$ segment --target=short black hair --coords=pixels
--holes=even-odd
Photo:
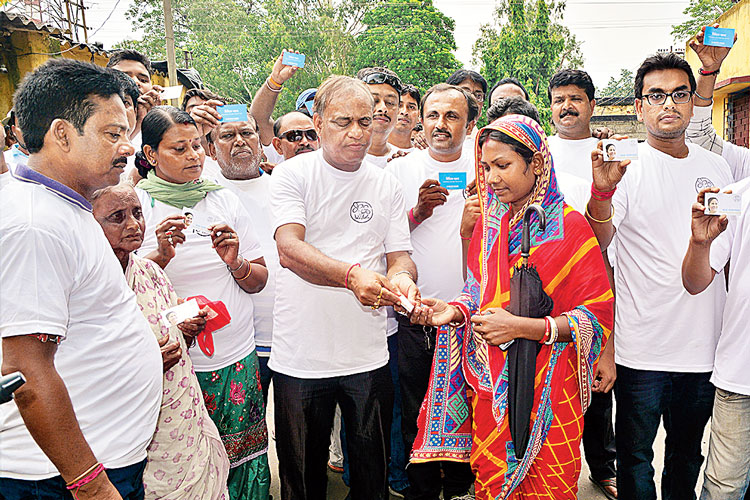
[[[223,101],[219,95],[207,89],[192,88],[187,90],[183,98],[181,106],[181,110],[186,110],[186,106],[190,99],[194,97],[198,97],[204,101],[213,100],[221,100]]]
[[[96,110],[97,105],[91,98],[95,96],[106,98],[116,95],[123,98],[121,81],[114,70],[105,69],[90,63],[61,58],[49,60],[34,71],[26,76],[15,94],[14,108],[27,150],[32,154],[37,153],[43,148],[44,137],[55,119],[63,119],[69,122],[82,134],[85,123]]]
[[[131,49],[122,49],[112,53],[106,67],[110,68],[118,64],[124,60],[132,60],[141,63],[146,69],[151,76],[153,74],[153,70],[150,59],[144,54],[138,51]]]
[[[615,148],[616,150],[616,147],[614,143],[608,143],[605,149],[607,151],[609,151],[610,148]]]
[[[498,99],[489,107],[487,115],[490,123],[503,116],[513,114],[525,115],[534,120],[541,125],[540,117],[537,109],[533,104],[519,96],[511,96]]]
[[[479,103],[473,95],[465,90],[455,85],[441,83],[434,86],[427,90],[420,103],[420,116],[424,119],[424,105],[429,96],[433,94],[453,90],[457,91],[465,97],[467,103],[468,111],[467,123],[475,120],[479,113],[480,107]]]
[[[523,92],[526,100],[529,101],[529,94],[525,88],[517,78],[513,77],[507,77],[500,80],[494,84],[487,96],[490,100],[493,93],[499,86],[507,84],[511,84],[516,86],[520,88]]]
[[[418,106],[422,105],[421,104],[421,95],[417,87],[413,85],[407,84],[402,88],[401,96],[409,95],[411,97],[415,100]]]
[[[446,81],[447,84],[457,86],[465,80],[469,79],[479,84],[482,88],[483,93],[486,95],[488,86],[487,81],[478,72],[464,69],[460,69],[453,73]]]
[[[280,132],[284,119],[295,113],[298,113],[306,117],[311,118],[308,114],[303,112],[299,110],[295,110],[285,114],[276,119],[273,125],[273,131],[274,137],[280,137]]]
[[[172,126],[180,124],[191,124],[197,127],[196,123],[192,117],[186,112],[175,107],[166,105],[163,105],[154,107],[147,113],[142,122],[141,129],[142,142],[141,151],[136,153],[135,165],[141,177],[146,178],[148,171],[153,168],[148,162],[142,149],[147,145],[154,150],[158,150],[158,147],[162,140],[164,135]]]
[[[557,72],[550,80],[548,88],[548,96],[551,102],[552,99],[551,91],[556,88],[564,86],[573,85],[578,87],[584,90],[589,100],[590,101],[595,99],[595,88],[592,80],[590,76],[586,71],[575,69],[564,69]]]
[[[138,86],[133,79],[121,72],[117,71],[115,73],[122,86],[122,91],[124,96],[129,96],[132,101],[134,106],[138,106],[138,99],[141,94]]]
[[[665,53],[651,56],[644,60],[636,73],[634,84],[635,97],[639,99],[643,97],[643,81],[645,76],[651,72],[661,70],[677,69],[685,72],[689,78],[690,91],[694,92],[696,88],[696,81],[691,68],[687,61],[673,53]]]

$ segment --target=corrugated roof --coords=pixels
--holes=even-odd
[[[87,50],[93,53],[102,55],[107,57],[110,55],[104,49],[95,45],[76,42],[65,35],[61,29],[51,25],[38,22],[23,15],[12,12],[0,11],[0,29],[6,31],[21,31],[44,32],[60,40],[62,44],[68,46],[65,50],[77,47]]]

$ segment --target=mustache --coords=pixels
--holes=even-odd
[[[579,114],[577,111],[570,109],[572,110],[566,110],[562,111],[560,115],[560,119],[562,119],[567,116],[569,115],[574,116],[579,116]]]
[[[447,129],[443,129],[439,128],[436,127],[432,134],[433,138],[436,134],[440,133],[448,135],[448,137],[452,137],[452,135]]]
[[[310,145],[306,144],[299,146],[295,151],[296,154],[309,151],[309,152],[316,151]]]
[[[385,118],[388,122],[392,121],[390,117],[388,115],[384,114],[377,114],[373,115],[373,120],[379,118]]]
[[[127,163],[127,157],[125,156],[121,156],[113,160],[112,165],[115,166],[126,165]]]

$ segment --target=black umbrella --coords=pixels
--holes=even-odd
[[[507,356],[508,370],[508,408],[509,426],[515,449],[515,454],[518,459],[523,457],[528,446],[530,419],[534,398],[534,387],[536,356],[541,345],[537,342],[525,339],[516,339],[509,348]],[[530,249],[530,232],[529,227],[531,215],[536,212],[539,222],[539,231],[543,232],[546,227],[545,213],[540,205],[534,204],[527,208],[523,216],[521,249],[522,263],[516,267],[510,280],[510,304],[507,310],[517,316],[536,318],[543,318],[552,312],[553,300],[544,292],[542,283],[535,266],[528,264]]]

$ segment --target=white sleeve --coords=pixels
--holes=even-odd
[[[263,145],[262,148],[268,162],[275,165],[283,162],[285,158],[276,151],[275,147],[271,144],[267,145]]]
[[[619,228],[620,224],[624,221],[627,215],[628,203],[628,191],[630,183],[628,180],[628,174],[627,171],[619,185],[612,199],[612,206],[614,211],[613,222],[615,229]]]
[[[261,248],[259,239],[252,223],[251,217],[237,196],[228,191],[226,195],[232,195],[234,219],[233,228],[237,233],[240,243],[240,253],[243,258],[251,261],[264,256]]]
[[[722,150],[724,146],[724,142],[722,138],[718,136],[713,126],[712,119],[712,106],[703,107],[693,106],[693,115],[686,130],[686,140],[696,144],[709,151],[722,155]]]
[[[728,228],[713,241],[710,248],[709,260],[712,269],[718,273],[722,271],[729,260],[735,232],[737,225],[735,221],[736,217],[730,217]]]
[[[11,229],[4,233],[0,242],[0,298],[0,337],[8,337],[40,333],[61,336],[66,335],[69,318],[68,302],[76,281],[75,277],[77,266],[74,250],[57,236],[38,228],[24,226]]]
[[[400,183],[395,179],[389,179],[393,190],[394,190],[391,207],[390,221],[384,243],[385,249],[385,253],[389,253],[399,251],[412,251],[411,239],[405,206],[403,191]]]
[[[732,172],[735,182],[742,180],[750,176],[750,149],[733,144],[725,141],[722,156],[729,166]]]
[[[295,223],[306,226],[306,212],[304,194],[304,180],[299,173],[302,169],[291,168],[285,163],[275,169],[271,178],[270,197],[274,233],[280,226],[291,223]]]

